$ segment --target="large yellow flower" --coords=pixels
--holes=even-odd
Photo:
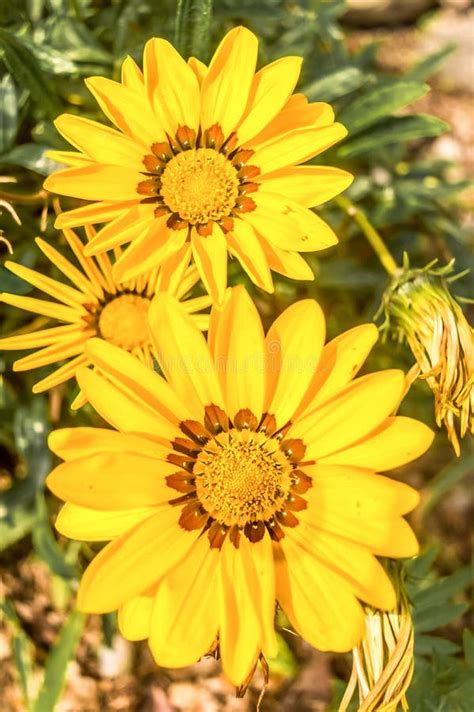
[[[129,279],[158,265],[165,257],[189,243],[201,277],[214,300],[221,301],[226,287],[228,253],[238,259],[255,284],[270,292],[273,288],[270,269],[296,279],[313,279],[312,271],[298,253],[319,250],[338,242],[331,228],[309,209],[339,194],[353,180],[349,173],[328,166],[299,166],[346,136],[346,128],[335,122],[332,108],[326,103],[309,103],[302,94],[292,94],[300,74],[301,57],[283,57],[255,73],[258,44],[256,36],[241,26],[226,34],[208,67],[192,57],[187,64],[167,40],[153,38],[144,47],[144,74],[129,56],[123,64],[121,84],[102,77],[92,77],[85,82],[104,112],[118,130],[67,113],[56,120],[57,129],[79,152],[54,152],[50,156],[72,167],[49,176],[44,187],[53,192],[95,202],[59,215],[55,225],[62,228],[97,223],[105,224],[86,250],[90,256],[124,243],[131,243],[113,269],[116,279]]]
[[[65,228],[64,235],[81,268],[77,267],[41,238],[36,240],[39,247],[53,265],[57,267],[73,286],[44,275],[21,264],[7,261],[5,265],[11,272],[56,300],[52,301],[7,293],[0,294],[0,301],[51,320],[56,325],[40,330],[33,330],[31,325],[21,329],[21,333],[0,339],[0,349],[10,350],[35,349],[33,353],[14,362],[14,371],[25,371],[63,361],[67,361],[33,386],[33,392],[40,393],[73,377],[78,367],[91,363],[84,350],[88,340],[98,336],[128,351],[148,365],[152,365],[153,347],[148,328],[147,314],[153,296],[161,291],[166,291],[181,300],[186,311],[192,315],[199,328],[208,329],[209,315],[195,313],[211,305],[209,296],[186,299],[187,293],[200,279],[195,267],[187,267],[182,259],[184,248],[162,266],[129,281],[117,283],[113,276],[113,262],[106,253],[95,258],[85,256],[85,245],[74,231]],[[91,240],[96,232],[88,226],[86,233]],[[74,402],[75,407],[83,403],[83,397]],[[115,254],[120,257],[120,247]]]
[[[274,611],[277,600],[295,628],[305,639],[322,650],[349,651],[364,634],[364,614],[359,599],[385,611],[396,605],[392,585],[375,556],[408,557],[418,552],[417,540],[402,515],[417,505],[418,495],[411,487],[375,473],[406,463],[424,453],[433,437],[427,426],[409,418],[393,416],[404,391],[404,374],[396,369],[374,373],[352,380],[378,336],[374,325],[361,325],[324,346],[324,317],[314,300],[301,301],[288,308],[274,323],[265,338],[260,317],[242,286],[228,292],[222,307],[212,310],[208,342],[179,304],[169,295],[159,295],[150,308],[151,332],[161,337],[155,347],[165,378],[153,372],[129,354],[101,340],[91,340],[86,350],[96,370],[82,369],[77,377],[92,406],[117,430],[82,428],[57,430],[50,438],[51,449],[66,461],[50,473],[47,485],[66,502],[55,525],[63,535],[84,540],[111,540],[89,565],[79,586],[78,605],[85,612],[119,611],[120,630],[128,639],[147,639],[158,664],[174,668],[191,664],[218,643],[225,672],[237,686],[245,680],[261,652],[268,657],[275,655]]]

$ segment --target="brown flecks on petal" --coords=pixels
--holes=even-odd
[[[238,144],[237,134],[234,132],[229,135],[229,136],[221,148],[221,152],[225,155],[229,155],[237,148]]]
[[[204,133],[204,146],[210,148],[220,151],[221,148],[224,142],[224,135],[221,128],[219,124],[214,124],[208,129]]]
[[[232,217],[228,216],[224,216],[218,221],[224,233],[231,232],[234,228],[234,220]]]
[[[250,182],[246,182],[240,185],[239,191],[240,195],[246,195],[250,193],[256,192],[260,186],[256,183]]]
[[[159,217],[169,213],[169,211],[167,207],[163,205],[159,205],[161,206],[156,207],[154,211],[154,215],[155,217]],[[141,201],[144,202],[146,201]]]
[[[286,508],[292,511],[301,511],[307,508],[307,504],[306,500],[299,496],[299,495],[292,492],[285,501]]]
[[[294,527],[298,526],[298,520],[296,516],[291,512],[285,508],[276,513],[276,517],[279,522],[285,526]]]
[[[239,179],[243,182],[247,181],[259,175],[261,170],[256,166],[250,165],[243,165],[238,171],[238,175]]]
[[[220,523],[216,521],[210,526],[208,533],[208,537],[212,548],[216,548],[220,549],[226,537],[229,527]]]
[[[288,439],[281,442],[280,447],[285,454],[291,462],[295,463],[300,461],[303,457],[305,453],[306,449],[304,443],[299,439]]]
[[[190,438],[196,443],[200,445],[204,445],[208,441],[209,437],[209,433],[206,429],[200,422],[191,420],[187,420],[181,422],[179,427],[182,432]]]
[[[278,542],[283,538],[284,538],[285,534],[283,530],[278,523],[274,517],[265,523],[268,531],[272,540]]]
[[[168,462],[176,465],[190,472],[194,471],[193,470],[195,458],[174,452],[170,452],[167,457]]]
[[[248,429],[256,432],[258,423],[256,416],[248,409],[242,409],[237,412],[233,420],[234,426],[239,430]]]
[[[161,173],[163,168],[165,165],[164,161],[152,154],[144,156],[143,163],[147,170],[154,173]]]
[[[238,170],[242,169],[243,167],[253,155],[254,151],[250,149],[241,149],[236,152],[232,158],[232,162],[235,168]]]
[[[208,514],[202,506],[199,501],[191,502],[183,508],[179,521],[180,526],[187,530],[194,530],[201,529],[206,523],[209,517]]]
[[[253,543],[260,541],[263,537],[265,533],[266,529],[264,521],[255,521],[253,522],[247,522],[244,528],[244,533],[247,538]]]
[[[249,197],[243,196],[239,196],[235,205],[235,209],[241,212],[250,212],[255,210],[256,206],[255,201]]]
[[[262,417],[262,418],[258,427],[258,430],[264,433],[270,437],[275,431],[277,426],[275,416],[266,412]]]
[[[240,538],[242,532],[242,528],[237,525],[235,525],[231,527],[229,534],[230,541],[231,541],[235,548],[239,548]]]
[[[196,132],[192,129],[186,126],[180,126],[176,133],[176,139],[179,144],[183,150],[188,150],[195,147],[196,143]]]
[[[198,455],[201,450],[201,447],[196,448],[196,443],[192,440],[186,438],[176,437],[172,444],[173,449],[180,453],[188,456],[194,459]]]
[[[178,472],[167,476],[166,481],[167,485],[172,488],[179,492],[185,493],[189,493],[195,491],[195,478],[190,476],[184,472]]]
[[[221,408],[215,405],[211,405],[205,407],[205,413],[204,424],[208,431],[214,435],[220,432],[228,430],[231,424],[227,415]]]
[[[309,476],[301,470],[295,469],[292,474],[292,490],[299,494],[304,494],[308,489],[312,487],[312,480],[310,476]]]
[[[153,196],[157,195],[158,191],[158,187],[156,179],[148,179],[138,183],[137,187],[137,191],[140,195]]]
[[[151,147],[152,152],[160,159],[165,163],[173,157],[173,153],[170,146],[168,142],[161,142],[157,143],[153,143]]]
[[[199,235],[206,237],[210,236],[212,234],[213,226],[213,221],[209,221],[205,224],[201,224],[197,225],[196,229]]]
[[[179,214],[175,212],[170,217],[167,221],[167,225],[170,229],[177,230],[185,229],[188,225],[187,221],[182,219]]]

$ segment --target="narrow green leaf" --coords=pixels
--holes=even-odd
[[[430,90],[427,85],[414,82],[399,81],[373,87],[357,98],[350,102],[346,108],[340,112],[338,118],[348,129],[350,133],[358,132],[399,110],[426,94]]]
[[[441,606],[437,605],[418,611],[415,607],[413,618],[416,632],[428,632],[441,627],[462,616],[468,608],[468,604],[445,604]]]
[[[346,141],[338,150],[338,155],[345,158],[358,156],[372,151],[386,145],[397,144],[410,140],[438,136],[449,130],[449,125],[440,119],[429,115],[420,114],[400,117],[391,117],[371,127],[366,133],[358,134],[351,140]]]
[[[61,109],[56,97],[51,91],[49,83],[40,70],[36,58],[20,39],[5,29],[0,28],[0,47],[3,51],[3,58],[11,74],[20,85],[29,90],[34,101],[51,117],[55,117]]]
[[[55,707],[60,698],[65,682],[68,663],[73,658],[82,633],[86,617],[78,611],[73,611],[63,626],[53,647],[46,661],[43,683],[33,707],[33,712],[54,712]]]
[[[30,705],[28,689],[28,683],[32,668],[30,652],[29,653],[30,643],[29,639],[23,630],[21,624],[13,607],[9,600],[5,599],[0,604],[0,609],[12,627],[13,631],[13,636],[12,647],[15,664],[19,678],[19,683],[26,709],[30,710]]]
[[[36,516],[35,512],[32,508],[24,506],[20,506],[10,509],[7,517],[0,519],[0,551],[4,550],[27,535],[32,529],[36,520]],[[4,516],[4,507],[0,502],[0,517]]]
[[[38,493],[36,503],[37,519],[32,534],[34,550],[38,557],[46,563],[53,573],[65,579],[70,579],[75,577],[76,573],[74,568],[66,559],[64,554],[55,539],[49,520],[48,513],[43,493]]]
[[[14,141],[18,126],[18,111],[17,98],[14,84],[10,74],[5,74],[0,82],[0,154],[6,151],[10,148]]]
[[[53,148],[50,146],[33,143],[28,143],[14,147],[11,151],[0,157],[0,163],[4,164],[21,166],[28,169],[36,172],[42,175],[47,175],[59,169],[59,164],[52,160],[46,157],[46,153]]]
[[[439,472],[432,480],[429,487],[429,495],[424,506],[424,515],[426,516],[434,507],[444,494],[453,489],[461,480],[472,472],[472,463],[470,457],[459,459],[455,459]]]
[[[439,579],[426,589],[420,591],[413,596],[413,602],[414,606],[420,608],[438,605],[442,605],[452,597],[466,590],[472,581],[472,574],[470,566],[465,566],[449,576]]]
[[[442,65],[449,56],[453,53],[457,46],[456,43],[448,43],[439,50],[432,53],[425,57],[412,68],[405,77],[413,81],[424,81],[434,74]]]
[[[431,655],[435,654],[442,655],[453,655],[460,651],[460,646],[442,637],[429,635],[418,635],[415,640],[415,655]]]
[[[180,52],[186,59],[191,56],[195,56],[200,59],[206,60],[209,46],[210,29],[212,17],[213,0],[178,0],[175,28],[175,44]]]
[[[324,101],[328,102],[345,95],[361,87],[367,80],[366,75],[357,68],[352,66],[348,66],[328,74],[321,78],[317,79],[303,87],[302,91],[307,96],[310,101]]]
[[[463,635],[463,645],[466,664],[468,668],[474,670],[474,634],[470,629],[465,629]]]

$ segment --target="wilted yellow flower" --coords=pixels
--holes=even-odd
[[[392,568],[392,578],[397,595],[397,605],[393,611],[381,611],[369,606],[364,606],[365,618],[365,633],[362,641],[353,651],[353,670],[347,689],[339,708],[339,712],[345,712],[357,687],[359,699],[358,712],[397,712],[397,710],[409,710],[405,696],[413,676],[414,664],[414,630],[408,602],[399,571]]]
[[[338,242],[333,230],[309,209],[341,193],[352,181],[350,173],[327,166],[298,166],[342,139],[348,133],[342,125],[334,122],[334,110],[326,103],[309,103],[302,94],[293,94],[300,73],[301,57],[283,57],[255,72],[258,47],[256,35],[239,26],[224,36],[208,67],[193,57],[186,63],[169,42],[154,37],[144,46],[143,73],[129,56],[123,64],[121,84],[99,76],[86,80],[87,86],[117,130],[74,115],[61,115],[55,122],[59,131],[79,152],[54,152],[50,156],[71,167],[49,176],[44,186],[52,192],[96,202],[59,215],[55,225],[62,228],[90,224],[106,224],[86,249],[88,256],[130,242],[113,269],[116,280],[130,279],[155,266],[188,243],[205,286],[216,302],[222,300],[226,286],[228,254],[238,259],[254,283],[268,291],[274,290],[270,269],[296,279],[313,279],[312,271],[298,253],[323,249]],[[183,259],[190,259],[191,252],[183,253]]]
[[[7,261],[4,266],[16,275],[56,300],[54,301],[7,293],[0,294],[0,301],[44,317],[56,325],[44,329],[31,331],[31,326],[21,329],[21,333],[0,339],[0,349],[10,350],[35,349],[33,353],[14,362],[14,371],[24,371],[63,361],[67,361],[33,386],[33,392],[40,393],[73,377],[78,367],[91,363],[85,352],[86,343],[93,337],[100,337],[127,350],[148,365],[152,364],[153,347],[148,330],[147,314],[153,296],[160,291],[167,291],[183,301],[183,306],[193,317],[199,327],[206,330],[210,315],[194,313],[210,306],[211,301],[208,296],[186,299],[187,293],[200,280],[196,268],[186,266],[182,259],[183,248],[160,269],[155,269],[135,279],[118,284],[113,277],[113,262],[106,253],[95,258],[85,256],[85,245],[74,231],[65,228],[64,236],[76,258],[80,269],[44,240],[37,238],[36,242],[51,263],[57,267],[73,286],[47,276],[18,263]],[[95,231],[90,227],[85,231],[90,239],[94,239]],[[120,257],[119,247],[114,254]],[[84,399],[80,398],[75,405],[82,403]]]
[[[469,431],[474,433],[474,346],[473,331],[466,319],[460,306],[449,290],[449,282],[453,280],[453,262],[442,268],[435,269],[432,262],[423,269],[410,269],[406,258],[403,272],[395,276],[383,299],[386,321],[384,328],[390,332],[401,342],[406,340],[416,359],[419,373],[425,378],[435,397],[435,413],[438,426],[445,426],[456,454],[461,454],[456,425],[457,420],[461,439]]]
[[[119,610],[119,626],[126,639],[147,639],[158,665],[177,667],[191,664],[218,645],[225,672],[235,685],[244,684],[261,653],[272,658],[276,653],[274,614],[277,600],[299,634],[321,650],[348,651],[360,642],[364,632],[364,613],[359,599],[383,610],[391,610],[396,602],[393,586],[375,556],[404,557],[417,553],[417,540],[402,515],[415,507],[419,497],[411,487],[376,473],[418,458],[432,442],[432,431],[414,419],[392,416],[404,392],[404,373],[390,369],[353,379],[377,338],[377,329],[372,323],[356,327],[323,346],[325,333],[323,313],[312,299],[293,304],[276,319],[265,338],[259,313],[242,286],[228,291],[222,308],[212,308],[208,342],[177,301],[165,293],[154,300],[148,316],[163,377],[120,349],[102,340],[91,340],[85,349],[96,370],[80,369],[77,377],[90,403],[115,429],[81,428],[57,430],[50,438],[50,448],[66,461],[49,474],[48,486],[66,502],[55,525],[63,535],[84,540],[112,540],[92,561],[83,576],[78,595],[78,608],[89,613]]]

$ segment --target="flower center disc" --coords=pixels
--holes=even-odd
[[[178,213],[181,218],[192,224],[205,224],[210,220],[218,220],[229,215],[235,205],[239,192],[239,182],[236,170],[229,160],[221,153],[209,148],[200,148],[181,152],[173,157],[167,164],[161,179],[161,194],[164,202],[172,212]]]
[[[144,345],[148,340],[148,330],[147,315],[150,303],[150,299],[134,294],[122,294],[105,305],[101,312],[98,325],[100,334],[105,340],[130,351],[134,348]]]
[[[229,526],[236,525],[244,526],[249,521],[268,520],[282,507],[291,487],[290,473],[291,467],[285,456],[279,449],[279,443],[262,433],[246,431],[231,430],[220,434],[206,444],[205,448],[198,456],[195,468],[197,496],[209,514],[217,520]]]

